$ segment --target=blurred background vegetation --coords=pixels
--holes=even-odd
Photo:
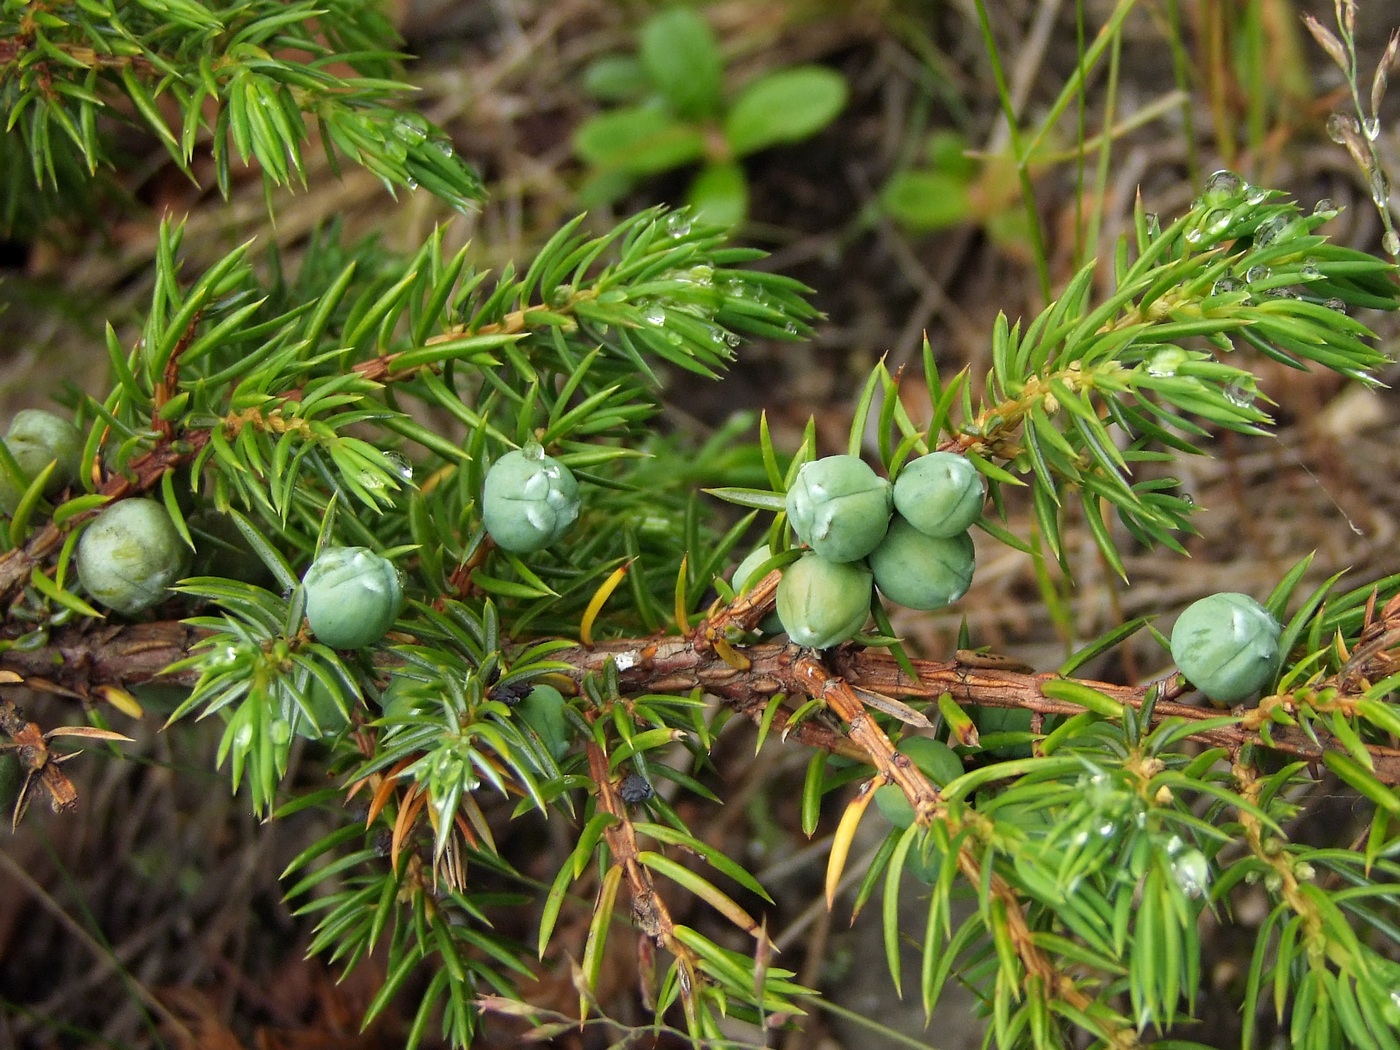
[[[389,194],[375,175],[307,152],[307,190],[266,190],[259,171],[234,164],[225,201],[207,157],[196,157],[192,182],[149,131],[113,124],[112,161],[82,205],[13,225],[0,246],[0,417],[45,401],[69,382],[94,391],[105,384],[104,322],[111,320],[128,344],[146,300],[159,217],[188,216],[186,251],[193,270],[252,237],[272,262],[294,272],[328,225],[345,244],[373,237],[389,252],[413,252],[438,223],[450,250],[471,241],[478,266],[526,260],[567,220],[587,206],[598,229],[650,204],[696,202],[738,220],[737,239],[772,252],[764,266],[806,281],[825,316],[812,343],[747,344],[722,386],[672,375],[666,426],[700,440],[735,425],[735,412],[767,408],[778,444],[792,449],[808,416],[815,416],[824,453],[842,448],[856,390],[877,359],[915,368],[926,332],[944,372],[985,370],[994,315],[1032,316],[1083,261],[1109,258],[1138,194],[1163,217],[1182,211],[1218,167],[1342,211],[1323,231],[1344,244],[1379,252],[1392,197],[1352,160],[1328,118],[1351,109],[1350,88],[1302,18],[1335,24],[1331,2],[1290,0],[851,0],[724,0],[690,6],[688,57],[701,59],[678,78],[657,18],[675,18],[674,6],[636,0],[396,0],[387,12],[405,41],[414,107],[448,132],[457,152],[477,165],[491,197],[483,207],[458,212],[422,189]],[[307,933],[283,904],[276,875],[310,837],[312,816],[258,826],[213,770],[210,727],[182,723],[160,734],[148,718],[138,746],[71,766],[84,804],[62,819],[34,811],[0,853],[0,1046],[394,1047],[401,1044],[403,1017],[390,1012],[363,1034],[357,1020],[377,985],[373,960],[342,985],[321,961],[303,961]],[[955,611],[896,622],[926,655],[947,654],[965,614],[977,641],[1041,667],[1128,617],[1176,608],[1221,586],[1264,595],[1297,559],[1314,549],[1316,578],[1350,567],[1354,586],[1394,569],[1400,454],[1393,441],[1396,395],[1263,364],[1261,385],[1283,426],[1274,439],[1223,438],[1220,458],[1173,465],[1203,513],[1186,562],[1167,552],[1124,552],[1132,586],[1121,586],[1100,563],[1085,529],[1068,533],[1077,590],[1042,562],[988,543],[973,590]],[[727,807],[693,819],[729,854],[746,860],[780,901],[770,932],[801,980],[830,990],[836,1006],[783,1044],[788,1048],[900,1046],[861,1016],[935,1047],[970,1046],[956,1003],[926,1032],[915,1007],[892,999],[876,929],[847,931],[844,912],[827,914],[819,890],[828,827],[807,842],[788,798],[753,789],[800,778],[806,757],[795,748],[752,751],[720,740],[714,762],[730,790]],[[1376,0],[1358,6],[1357,47],[1363,85],[1383,53],[1397,12]],[[1322,791],[1309,804],[1294,835],[1347,839],[1350,798]],[[642,1024],[633,975],[619,968],[600,997],[612,1016]],[[1235,987],[1250,946],[1214,940],[1209,950],[1215,987]],[[1164,654],[1128,647],[1099,677],[1137,681],[1164,666]],[[1393,171],[1400,148],[1400,93],[1391,93],[1373,143]],[[536,1000],[571,1009],[567,973],[542,976]],[[1227,1046],[1238,1020],[1225,1010],[1192,1038]],[[307,747],[291,775],[308,785],[327,772]],[[1394,318],[1368,317],[1393,358],[1398,335]],[[558,1046],[607,1045],[593,1032],[559,1037]],[[764,122],[775,107],[792,116],[788,135]],[[820,97],[809,113],[793,115],[792,100]],[[811,78],[786,97],[783,76]]]

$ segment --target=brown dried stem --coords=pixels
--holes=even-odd
[[[666,637],[616,640],[559,651],[554,657],[571,665],[574,679],[602,671],[610,659],[617,664],[622,689],[637,692],[683,692],[700,687],[757,723],[769,702],[778,694],[794,695],[834,688],[812,670],[813,652],[791,644],[763,643],[738,647],[751,666],[738,669],[697,638]],[[0,668],[43,681],[85,697],[101,684],[134,685],[155,681],[190,686],[198,677],[194,671],[164,677],[164,668],[188,655],[201,634],[177,621],[123,626],[76,624],[53,631],[47,646],[26,651],[12,649],[0,654]],[[933,700],[947,692],[959,703],[986,706],[1021,707],[1043,714],[1079,715],[1084,708],[1043,695],[1040,684],[1060,676],[968,666],[959,661],[912,660],[917,677],[911,678],[882,650],[841,647],[826,652],[819,663],[826,673],[854,687],[903,698]],[[1300,728],[1273,726],[1268,741],[1246,725],[1204,727],[1191,735],[1200,742],[1234,751],[1254,743],[1311,762],[1321,762],[1326,752],[1346,750],[1317,726],[1317,742]],[[781,713],[773,725],[807,745],[875,763],[868,734],[846,736],[833,724],[810,719],[789,730]],[[1216,719],[1221,712],[1158,699],[1151,707],[1152,724],[1174,717],[1189,723]],[[1400,785],[1400,748],[1370,744],[1375,778],[1388,786]],[[1084,683],[1123,705],[1141,709],[1149,689],[1089,681]]]

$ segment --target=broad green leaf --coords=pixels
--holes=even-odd
[[[776,144],[797,142],[809,137],[830,123],[846,104],[847,88],[845,80],[839,73],[821,66],[801,66],[772,73],[748,85],[738,96],[724,121],[725,137],[734,156],[741,157]]]
[[[687,119],[703,119],[717,115],[722,101],[723,64],[713,32],[700,14],[686,7],[675,7],[652,16],[642,28],[639,54],[642,65],[659,91],[676,113]]]
[[[682,121],[655,107],[637,105],[594,116],[577,131],[574,144],[577,155],[598,169],[630,175],[650,175],[685,165],[700,159],[704,153],[704,136],[700,127]]]
[[[880,193],[881,204],[897,223],[914,232],[929,232],[952,227],[968,220],[971,210],[966,181],[956,176],[941,171],[914,170],[894,173]]]
[[[643,95],[651,84],[645,68],[637,57],[629,55],[614,55],[600,58],[589,65],[583,74],[583,86],[586,93],[597,101],[618,103],[635,101]]]
[[[688,202],[699,219],[722,226],[734,226],[746,220],[748,206],[748,183],[742,166],[735,162],[706,164],[692,182],[688,195]]]

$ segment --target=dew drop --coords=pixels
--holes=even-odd
[[[731,350],[739,344],[739,337],[726,329],[716,326],[711,329],[711,340],[723,351]]]
[[[642,321],[648,324],[656,326],[661,326],[665,324],[667,319],[666,312],[661,306],[653,305],[648,307],[641,315]]]
[[[799,333],[798,326],[793,322],[788,322],[784,327],[784,331],[790,336],[796,337]]]
[[[1255,244],[1260,247],[1265,247],[1277,240],[1283,235],[1289,224],[1289,220],[1281,215],[1276,215],[1260,225],[1256,231],[1254,237]]]
[[[1147,363],[1146,370],[1148,374],[1157,377],[1167,377],[1175,375],[1178,368],[1189,359],[1187,352],[1177,347],[1167,347],[1157,351]]]
[[[1344,314],[1347,313],[1347,304],[1340,298],[1334,297],[1326,300],[1323,305],[1327,308]]]
[[[1309,281],[1314,280],[1321,279],[1324,275],[1314,263],[1309,262],[1304,264],[1301,268],[1300,273],[1302,278]]]
[[[1208,214],[1205,221],[1205,232],[1213,237],[1217,237],[1229,227],[1232,217],[1230,211],[1223,209],[1219,209]]]
[[[1370,173],[1370,185],[1373,202],[1379,207],[1383,208],[1387,206],[1390,193],[1390,184],[1389,179],[1384,170],[1377,168]]]
[[[1239,291],[1245,288],[1243,283],[1234,277],[1227,275],[1216,281],[1212,290],[1212,294],[1217,295],[1227,294]]]
[[[1184,233],[1184,239],[1189,243],[1194,245],[1200,242],[1203,236],[1201,229],[1197,228],[1192,228]]]
[[[1218,201],[1239,193],[1246,185],[1242,177],[1229,169],[1221,169],[1212,173],[1205,182],[1205,189],[1207,198],[1213,198]]]
[[[1181,501],[1188,507],[1194,507],[1195,505],[1194,497],[1189,493],[1182,493],[1180,497]]]
[[[390,450],[383,453],[385,459],[394,473],[406,482],[411,481],[414,473],[411,461],[404,455],[398,452]]]
[[[1313,215],[1335,215],[1338,210],[1331,199],[1323,198],[1318,201],[1313,210]]]
[[[678,238],[688,235],[691,229],[691,221],[685,213],[673,213],[667,217],[664,224],[667,234],[673,237]]]
[[[1171,863],[1171,873],[1174,880],[1185,895],[1190,898],[1198,898],[1205,893],[1209,883],[1209,867],[1206,858],[1199,850],[1189,849],[1173,859]]]
[[[1247,191],[1245,199],[1247,203],[1251,205],[1257,205],[1267,200],[1273,191],[1263,187],[1252,187]]]
[[[1378,139],[1380,131],[1380,123],[1378,119],[1374,117],[1364,119],[1362,126],[1363,133],[1368,140],[1373,142]]]
[[[1271,275],[1270,268],[1263,266],[1253,266],[1246,271],[1245,278],[1246,282],[1250,283],[1254,283],[1265,280]]]
[[[1258,393],[1254,388],[1252,381],[1228,384],[1223,392],[1226,400],[1237,407],[1244,408],[1252,408]]]
[[[395,136],[411,146],[424,142],[429,137],[425,122],[420,118],[416,119],[408,116],[401,116],[393,122],[392,129]]]
[[[240,751],[248,749],[251,745],[254,731],[252,724],[245,724],[236,729],[234,740],[235,747]]]
[[[1156,237],[1161,233],[1159,216],[1154,212],[1149,212],[1144,215],[1144,226],[1149,237]]]
[[[1359,129],[1355,118],[1345,114],[1333,113],[1327,119],[1325,127],[1328,135],[1335,143],[1344,145],[1355,136]]]
[[[1393,256],[1400,256],[1400,234],[1393,230],[1390,230],[1385,233],[1382,239],[1382,245],[1384,250],[1389,254]]]

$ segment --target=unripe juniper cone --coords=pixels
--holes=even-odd
[[[526,553],[542,550],[560,539],[577,519],[580,508],[579,487],[571,471],[556,459],[545,454],[541,446],[532,443],[504,455],[492,465],[485,479],[482,506],[486,530],[496,544],[507,551]]]
[[[982,479],[975,467],[964,457],[950,452],[934,452],[909,462],[896,478],[893,489],[894,507],[903,518],[925,535],[937,538],[951,538],[966,531],[981,515],[986,493]]]
[[[3,440],[7,449],[26,478],[31,479],[51,463],[56,464],[44,487],[45,495],[51,495],[58,492],[76,480],[80,469],[83,441],[82,433],[69,421],[45,410],[29,409],[16,413]],[[0,472],[0,510],[13,514],[24,491],[14,485],[6,472]]]
[[[802,467],[784,500],[789,520],[800,541],[829,562],[853,562],[865,557],[880,543],[888,527],[892,508],[890,485],[857,456],[839,455],[812,461]]]
[[[397,617],[403,602],[402,589],[397,570],[388,560],[364,547],[330,547],[323,550],[303,576],[308,624],[319,642],[336,649],[356,649],[372,644],[384,636]]]
[[[563,712],[566,700],[557,688],[541,684],[534,687],[512,710],[512,717],[519,719],[532,729],[556,762],[561,761],[567,752],[572,733],[572,727]]]
[[[737,594],[741,594],[751,589],[760,582],[763,577],[755,575],[760,566],[773,557],[770,546],[763,543],[744,558],[736,569],[731,579],[731,584]],[[758,628],[763,634],[770,635],[781,633],[783,629],[781,622],[775,611],[766,615]]]
[[[1265,687],[1273,676],[1278,662],[1281,627],[1269,612],[1253,598],[1241,593],[1222,592],[1198,600],[1184,610],[1173,627],[1170,646],[1173,659],[1186,678],[1212,701],[1228,704],[1245,700]]]
[[[946,539],[933,538],[919,531],[897,514],[884,540],[870,556],[869,561],[877,586],[886,598],[912,609],[929,610],[942,608],[962,597],[970,586],[975,566],[975,550],[970,536],[965,532]]]
[[[731,584],[736,594],[741,594],[749,590],[760,581],[761,577],[754,577],[755,571],[765,562],[772,558],[771,547],[767,544],[762,544],[747,555],[736,568],[731,580]]]
[[[320,679],[312,677],[302,698],[305,709],[289,698],[288,708],[282,713],[288,720],[295,722],[297,736],[313,740],[332,735],[346,727],[346,717],[329,690]]]
[[[107,507],[84,530],[78,542],[75,561],[80,584],[92,598],[116,612],[131,615],[154,605],[166,596],[169,586],[184,574],[190,552],[163,505],[151,499],[129,498]]]
[[[785,569],[776,594],[777,612],[784,628],[794,643],[815,648],[826,648],[847,640],[860,630],[868,618],[872,592],[871,573],[861,564],[831,562],[810,552]]]
[[[928,737],[915,736],[899,742],[898,750],[909,757],[917,768],[937,786],[942,788],[964,772],[961,758],[946,744]],[[914,822],[915,812],[898,784],[884,784],[876,790],[875,801],[882,815],[896,827],[907,828]]]

